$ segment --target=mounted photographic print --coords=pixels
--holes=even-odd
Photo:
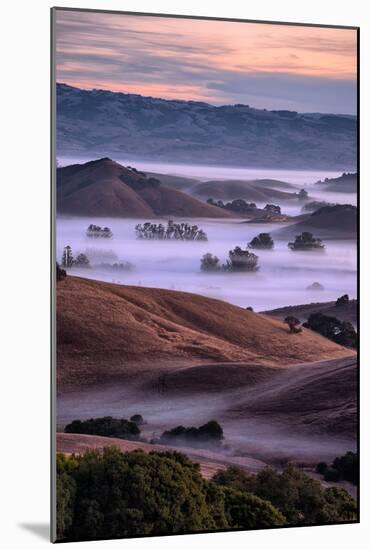
[[[358,135],[358,28],[56,8],[52,9],[52,298],[52,540],[59,542],[352,523],[358,521],[357,299]]]

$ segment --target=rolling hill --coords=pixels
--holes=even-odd
[[[218,200],[226,200],[243,199],[247,201],[264,202],[277,201],[298,200],[295,192],[281,190],[270,186],[268,188],[268,183],[277,187],[277,183],[272,184],[270,180],[257,180],[253,181],[231,180],[220,181],[216,180],[196,184],[187,190],[191,195],[206,200],[210,198]]]
[[[117,285],[69,276],[57,286],[57,317],[58,387],[59,391],[96,383],[127,379],[139,378],[142,385],[146,376],[150,379],[172,369],[205,364],[239,362],[270,367],[350,356],[354,353],[306,329],[301,334],[289,334],[287,326],[277,319],[255,313],[221,301],[194,294],[160,289]]]
[[[244,166],[301,169],[353,169],[356,165],[356,117],[330,114],[301,114],[294,111],[257,109],[244,104],[215,106],[204,102],[163,99],[101,90],[83,90],[60,82],[57,86],[57,138],[58,156],[103,156],[107,155],[123,158],[171,162],[232,166]]]
[[[330,206],[325,206],[317,210],[297,223],[288,226],[274,232],[277,237],[291,237],[299,234],[304,231],[312,232],[314,236],[326,239],[357,239],[357,207],[350,205],[343,205],[338,204]]]
[[[82,164],[71,165],[57,169],[57,213],[64,214],[85,216],[128,217],[141,217],[170,216],[223,218],[238,217],[233,214],[204,203],[178,190],[162,185],[158,179],[151,177],[130,167],[125,167],[107,157]]]
[[[343,173],[342,175],[336,178],[327,178],[323,181],[318,182],[315,184],[321,186],[324,190],[332,192],[351,193],[357,193],[357,173]]]

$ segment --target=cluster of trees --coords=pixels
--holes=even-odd
[[[290,333],[298,333],[302,331],[302,327],[310,329],[316,332],[340,345],[355,349],[357,348],[357,334],[353,325],[348,321],[342,321],[332,316],[326,315],[320,312],[317,312],[310,315],[307,321],[301,325],[301,321],[299,319],[292,315],[287,316],[284,321],[289,327]],[[335,305],[337,307],[349,304],[349,296],[346,294],[337,299]]]
[[[252,202],[250,204],[243,199],[236,199],[229,202],[224,202],[221,200],[215,200],[212,198],[207,199],[207,203],[213,206],[218,206],[216,207],[221,208],[240,214],[246,214],[254,213],[258,208],[256,204]],[[282,215],[280,206],[272,204],[266,204],[263,209],[266,215],[274,215],[278,216]]]
[[[357,334],[352,324],[348,321],[342,321],[332,316],[329,316],[319,312],[309,315],[308,321],[303,324],[303,326],[312,330],[318,333],[340,345],[355,349],[357,348]]]
[[[205,272],[245,272],[256,271],[258,268],[258,256],[246,249],[244,250],[240,247],[236,245],[235,249],[229,251],[229,258],[226,263],[221,265],[218,257],[210,253],[207,253],[201,258],[200,265],[201,270]]]
[[[301,235],[297,235],[294,242],[289,242],[288,245],[289,248],[294,251],[302,251],[319,250],[323,250],[325,247],[321,239],[313,237],[312,233],[308,232],[302,232]]]
[[[65,433],[85,434],[112,437],[124,439],[137,440],[140,438],[140,430],[138,426],[138,422],[133,420],[129,420],[122,418],[114,418],[110,416],[103,417],[93,418],[84,421],[78,420],[74,420],[64,428]]]
[[[85,253],[80,253],[74,258],[73,253],[71,247],[68,245],[64,247],[61,264],[63,268],[81,267],[88,268],[90,267],[90,262],[88,258]]]
[[[156,442],[162,444],[168,444],[178,446],[203,447],[212,446],[219,446],[224,438],[223,433],[223,429],[217,421],[212,420],[203,425],[198,428],[194,427],[188,427],[178,426],[170,430],[163,432],[161,436]]]
[[[113,234],[110,228],[108,227],[101,227],[97,225],[91,224],[87,227],[86,234],[88,237],[97,238],[112,238]]]
[[[136,190],[140,190],[148,187],[155,188],[159,187],[161,184],[160,180],[154,177],[147,177],[146,173],[142,172],[131,166],[127,166],[126,168],[128,172],[126,172],[119,177],[123,182],[131,187]]]
[[[136,236],[139,239],[154,239],[165,240],[169,239],[195,241],[208,241],[207,236],[205,232],[196,225],[191,225],[187,223],[175,223],[170,219],[165,227],[162,223],[157,224],[149,222],[145,222],[144,224],[139,224],[135,226]]]
[[[268,233],[260,233],[259,235],[255,237],[248,243],[248,247],[250,248],[259,249],[272,249],[274,246],[274,242],[270,234]]]
[[[162,535],[231,529],[257,529],[284,525],[287,519],[273,504],[249,492],[206,480],[200,474],[199,466],[180,453],[145,453],[141,451],[123,453],[115,448],[106,448],[102,451],[94,450],[78,456],[57,455],[57,534],[59,540],[79,540],[150,535]]]
[[[325,481],[330,481],[337,482],[342,480],[346,480],[355,485],[358,485],[358,458],[356,453],[349,451],[344,456],[336,457],[330,466],[325,462],[318,463],[316,467],[316,472],[323,476],[324,476]]]
[[[246,214],[254,212],[257,208],[257,205],[254,203],[249,203],[242,199],[236,199],[232,201],[225,203],[221,200],[214,200],[213,198],[209,198],[206,202],[211,205],[231,211],[237,213],[242,214]]]
[[[95,268],[112,271],[131,271],[134,267],[133,263],[127,262],[115,262],[111,264],[110,263],[102,262],[104,263],[96,264]]]
[[[311,479],[301,470],[289,464],[281,473],[269,467],[264,469],[254,476],[237,467],[232,467],[225,471],[220,471],[213,477],[213,481],[219,486],[228,487],[238,491],[244,491],[255,495],[264,500],[268,501],[283,514],[288,525],[305,525],[356,520],[357,509],[356,503],[346,490],[339,488],[330,488],[324,489],[319,481]]]

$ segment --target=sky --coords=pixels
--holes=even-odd
[[[356,114],[356,30],[340,29],[172,18],[56,10],[56,80],[85,89],[102,89],[162,98],[203,101],[216,105],[243,103],[257,108],[294,110],[301,112]]]

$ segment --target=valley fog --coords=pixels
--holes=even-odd
[[[185,177],[194,178],[200,181],[215,180],[237,180],[274,179],[302,186],[315,183],[326,178],[334,178],[341,175],[342,171],[302,170],[293,170],[276,168],[274,169],[268,169],[248,167],[228,167],[218,166],[165,163],[160,162],[135,160],[120,157],[114,154],[110,158],[125,166],[130,164],[140,170]],[[79,156],[73,157],[62,156],[57,158],[60,166],[65,166],[77,163],[84,163],[95,159],[88,157]]]
[[[179,290],[196,293],[223,300],[242,307],[252,306],[256,311],[261,311],[291,305],[334,300],[344,293],[356,298],[356,242],[327,240],[325,252],[294,252],[288,249],[287,241],[275,238],[275,247],[273,251],[263,250],[255,251],[259,258],[259,270],[254,273],[205,273],[200,271],[200,259],[207,252],[215,254],[224,264],[228,257],[228,251],[237,246],[244,248],[253,237],[262,232],[272,232],[280,228],[280,224],[243,223],[239,220],[233,221],[205,219],[174,219],[175,222],[188,221],[191,225],[196,224],[207,233],[208,242],[198,242],[136,239],[135,225],[147,221],[166,224],[166,220],[57,217],[57,261],[61,261],[64,246],[71,245],[74,256],[81,252],[85,253],[92,264],[91,268],[71,268],[69,274],[109,282]],[[111,227],[113,238],[107,239],[86,237],[86,230],[90,223]],[[94,266],[94,264],[112,264],[116,262],[129,262],[134,265],[131,270],[119,271]],[[307,290],[308,286],[317,281],[323,286],[324,290]]]

